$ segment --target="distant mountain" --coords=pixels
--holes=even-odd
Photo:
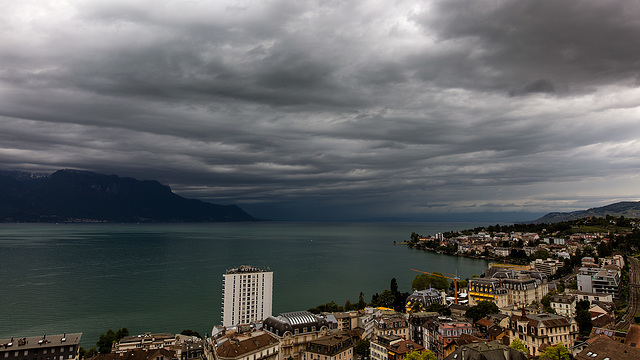
[[[636,202],[620,202],[600,207],[564,213],[556,212],[549,213],[538,219],[531,222],[534,223],[555,223],[564,221],[568,221],[591,216],[598,217],[605,217],[609,215],[618,217],[623,216],[627,218],[640,218],[640,201]]]
[[[210,222],[253,221],[257,220],[236,205],[219,205],[191,199],[187,199],[173,193],[170,188],[155,181],[140,181],[135,179],[75,170],[61,170],[49,175],[36,175],[24,172],[0,171],[0,222],[89,222],[96,221],[119,222]]]

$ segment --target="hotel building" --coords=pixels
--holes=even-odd
[[[272,310],[273,276],[273,272],[249,266],[243,265],[238,268],[230,269],[223,275],[222,310],[222,325],[226,327],[259,322],[271,316]]]

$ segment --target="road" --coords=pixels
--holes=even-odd
[[[628,307],[626,312],[616,324],[614,329],[620,330],[624,330],[628,329],[629,325],[634,323],[634,318],[640,309],[640,264],[638,260],[630,256],[626,257],[630,263],[629,297]]]

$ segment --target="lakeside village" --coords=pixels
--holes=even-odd
[[[332,302],[304,311],[294,311],[272,316],[273,271],[244,265],[227,271],[223,276],[221,324],[213,327],[211,333],[203,337],[190,329],[179,334],[165,333],[130,335],[126,328],[102,334],[95,347],[85,351],[79,346],[82,333],[0,339],[0,360],[77,360],[84,357],[94,360],[470,360],[576,359],[581,360],[640,359],[640,280],[640,267],[637,258],[640,248],[640,231],[637,220],[607,217],[585,219],[561,224],[496,226],[424,237],[414,233],[406,244],[413,248],[462,255],[495,259],[484,273],[464,280],[452,275],[421,271],[412,282],[413,293],[400,293],[395,278],[391,280],[390,288],[372,296],[371,303],[366,303],[361,292],[357,303],[340,306]]]

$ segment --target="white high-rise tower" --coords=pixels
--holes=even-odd
[[[251,322],[259,322],[272,315],[273,272],[245,265],[238,268],[230,269],[223,275],[222,314],[222,325],[227,327],[242,324],[247,324]]]

